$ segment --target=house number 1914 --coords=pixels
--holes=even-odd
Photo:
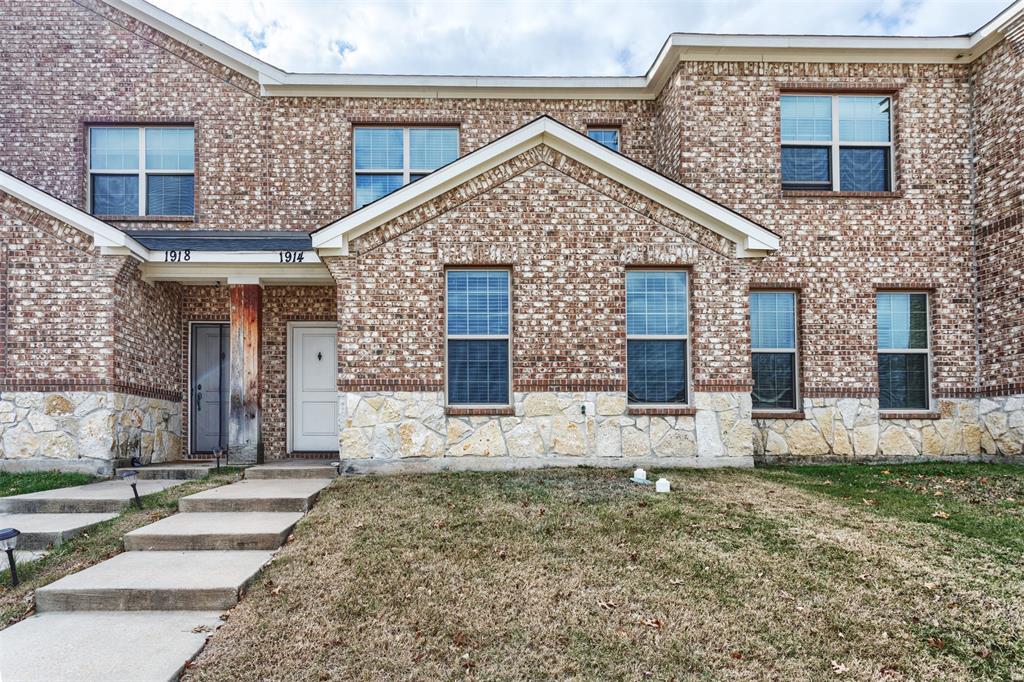
[[[304,261],[304,254],[300,251],[283,251],[279,253],[280,263],[300,263]]]

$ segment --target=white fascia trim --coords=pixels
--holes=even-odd
[[[208,57],[254,80],[261,81],[272,81],[285,77],[285,72],[259,59],[143,0],[102,0],[109,5],[169,36]]]
[[[736,243],[737,257],[759,256],[779,248],[779,237],[759,225],[695,192],[664,177],[545,116],[473,152],[421,179],[313,233],[312,240],[314,248],[340,249],[346,255],[351,240],[424,203],[527,150],[541,144],[545,144],[577,161],[586,165]]]
[[[95,244],[104,253],[131,255],[145,261],[149,259],[150,252],[130,236],[114,227],[44,192],[5,172],[0,171],[0,190],[69,225],[92,237]]]
[[[1017,1],[972,34],[943,37],[675,34],[671,35],[644,76],[628,77],[508,77],[367,75],[288,73],[261,60],[142,0],[103,0],[110,5],[185,44],[212,59],[259,82],[263,96],[426,97],[431,98],[450,97],[641,99],[655,99],[680,61],[746,61],[848,63],[969,63],[1002,39],[1001,29],[1024,13],[1024,0]]]

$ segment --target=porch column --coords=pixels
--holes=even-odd
[[[230,303],[230,402],[228,440],[229,458],[231,462],[263,463],[263,454],[261,431],[261,357],[262,289],[257,280],[240,282],[229,279]]]

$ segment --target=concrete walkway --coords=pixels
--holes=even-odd
[[[126,552],[36,590],[36,615],[0,632],[0,678],[3,682],[58,681],[136,682],[176,680],[187,661],[200,652],[209,634],[220,624],[219,613],[235,606],[250,583],[335,475],[333,467],[318,471],[323,478],[309,478],[287,466],[249,468],[243,481],[181,498],[178,513],[125,535]]]

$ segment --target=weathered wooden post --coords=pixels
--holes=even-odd
[[[228,442],[229,458],[236,463],[263,462],[263,454],[261,432],[261,362],[262,288],[258,283],[234,283],[229,279],[230,296],[230,400]]]

